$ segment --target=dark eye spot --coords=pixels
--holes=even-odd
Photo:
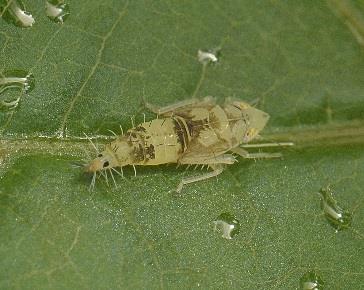
[[[100,152],[100,154],[98,154],[98,157],[102,157],[103,156]]]
[[[108,166],[109,166],[109,162],[107,161],[105,162],[104,162],[103,166],[104,168]]]

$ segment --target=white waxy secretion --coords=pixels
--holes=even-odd
[[[29,73],[26,75],[21,71],[14,71],[16,72],[12,75],[10,74],[6,76],[3,77],[2,78],[0,74],[0,93],[5,90],[9,88],[15,87],[19,87],[26,93],[30,91],[33,88],[34,84],[33,85],[34,80],[33,75]]]
[[[200,50],[198,50],[198,58],[199,62],[204,63],[213,62],[217,62],[218,60],[218,59],[215,54],[211,52],[207,52]]]
[[[222,237],[226,239],[232,239],[232,238],[231,234],[235,227],[236,226],[232,224],[228,224],[228,223],[224,221],[218,220],[219,221],[214,221],[214,230],[216,231],[218,230],[222,232]]]
[[[31,27],[34,23],[35,21],[33,17],[30,13],[23,10],[17,5],[16,1],[13,1],[10,5],[9,9],[14,13],[14,15],[23,27]]]
[[[55,5],[52,4],[48,2],[46,2],[46,14],[48,17],[52,17],[56,18],[57,17],[61,14],[63,10]]]
[[[69,15],[70,13],[68,4],[64,3],[60,3],[56,5],[48,1],[46,3],[46,14],[48,18],[57,23],[59,23],[63,24],[65,20]]]
[[[239,232],[240,228],[240,224],[238,220],[231,214],[227,213],[222,213],[213,221],[214,225],[214,230],[219,232],[222,233],[222,238],[230,240]]]

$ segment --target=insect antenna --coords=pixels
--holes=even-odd
[[[132,128],[134,128],[135,127],[134,116],[129,117],[131,118]]]
[[[90,137],[85,134],[87,133],[84,133],[84,134],[87,139],[91,144],[92,146],[95,150],[98,155],[99,153],[99,151],[95,145],[92,141]]]
[[[90,160],[91,159],[90,152],[91,151],[89,151],[84,148],[83,147],[84,151],[84,152],[87,158],[87,160]]]
[[[136,178],[136,170],[135,165],[132,165],[134,170],[134,175]]]
[[[94,186],[95,188],[96,177],[96,173],[95,171],[92,178],[89,188],[90,193],[92,190],[93,192]]]
[[[145,124],[146,120],[146,116],[144,112],[143,114],[143,121]]]
[[[110,168],[109,170],[110,174],[112,179],[116,189],[117,188],[118,188],[117,184],[114,177],[112,172]]]
[[[123,129],[121,125],[119,125],[120,129],[122,135],[124,135],[124,133]]]
[[[84,166],[88,163],[84,160],[79,160],[81,161],[76,161],[70,162],[71,167],[74,168],[81,168],[86,167]]]

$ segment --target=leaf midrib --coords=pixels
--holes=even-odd
[[[343,123],[334,123],[316,126],[306,126],[286,128],[272,128],[269,132],[263,133],[262,139],[266,142],[294,142],[296,147],[300,148],[336,145],[347,145],[364,144],[364,121],[351,121]],[[87,138],[73,136],[75,137],[60,138],[55,136],[51,137],[27,136],[29,137],[3,136],[0,140],[0,160],[6,156],[11,156],[15,154],[22,154],[20,155],[45,153],[57,155],[60,154],[70,156],[83,156],[85,151],[89,145]],[[99,136],[90,136],[91,139],[96,139],[103,144],[113,139],[113,136],[97,135]],[[256,143],[262,142],[257,140]]]

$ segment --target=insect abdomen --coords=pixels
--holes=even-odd
[[[166,118],[164,119],[155,119],[149,122],[142,123],[136,127],[129,130],[128,133],[133,144],[134,148],[134,165],[157,165],[167,163],[176,163],[180,155],[183,151],[183,145],[177,131],[178,127],[175,120],[171,118]]]

